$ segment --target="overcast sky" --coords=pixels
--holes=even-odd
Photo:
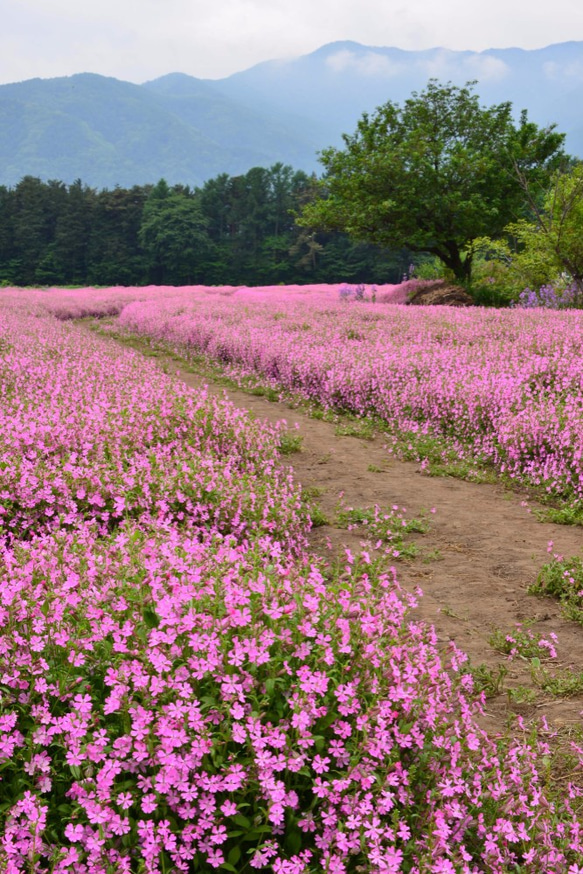
[[[583,3],[579,0],[555,0],[551,4],[537,0],[0,0],[0,84],[36,77],[50,77],[92,72],[140,83],[175,70],[203,78],[220,78],[264,60],[300,56],[332,41],[350,39],[367,45],[417,49],[437,47],[477,50],[510,47],[535,48],[570,40],[583,40]]]

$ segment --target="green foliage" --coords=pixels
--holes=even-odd
[[[519,685],[508,689],[507,692],[509,700],[515,704],[522,705],[524,704],[531,705],[535,703],[538,696],[537,694],[537,690],[528,686],[523,685]]]
[[[313,504],[309,506],[308,514],[310,518],[312,528],[322,527],[329,524],[329,520],[322,508],[317,504]]]
[[[532,192],[527,179],[522,175],[518,175],[530,205],[530,215],[509,223],[505,228],[506,238],[498,240],[484,238],[477,241],[476,246],[483,255],[489,277],[499,290],[503,286],[509,297],[517,298],[519,293],[527,287],[536,290],[550,283],[559,290],[571,284],[575,292],[575,305],[583,303],[583,164],[578,163],[561,169],[554,174],[546,191],[539,198]]]
[[[574,283],[579,295],[583,301],[583,164],[578,164],[568,171],[557,173],[540,209],[536,209],[534,223],[523,220],[509,225],[507,229],[517,241],[520,250],[514,259],[518,269],[531,277],[530,285],[534,288],[567,274]]]
[[[86,283],[90,285],[125,285],[140,284],[146,281],[146,266],[144,254],[138,239],[144,205],[150,189],[146,187],[135,186],[130,189],[117,188],[97,193],[93,209],[91,225],[89,230]]]
[[[495,668],[488,667],[484,662],[472,667],[469,662],[462,672],[471,675],[473,680],[473,688],[476,693],[483,693],[486,698],[494,698],[502,692],[505,680],[508,673],[508,668],[504,665],[500,665]]]
[[[506,307],[516,300],[525,287],[524,283],[517,277],[512,275],[506,262],[491,256],[492,249],[499,245],[505,246],[502,241],[483,241],[474,243],[474,254],[472,274],[471,292],[474,302],[480,306]]]
[[[402,107],[390,101],[378,108],[372,116],[363,115],[354,135],[344,135],[345,149],[325,149],[321,157],[326,173],[321,185],[321,198],[303,208],[300,225],[340,230],[358,239],[389,247],[407,247],[413,251],[427,252],[439,258],[460,282],[470,281],[474,240],[485,235],[495,237],[524,208],[525,196],[520,179],[526,179],[534,191],[543,185],[561,153],[564,136],[555,132],[553,128],[539,129],[522,114],[519,125],[514,124],[510,102],[487,108],[481,107],[470,82],[464,88],[431,80],[424,92],[413,94]]]
[[[490,635],[489,642],[494,649],[503,654],[528,660],[535,659],[539,660],[550,655],[545,637],[532,631],[530,622],[523,622],[508,632],[497,629]]]
[[[302,447],[303,437],[298,433],[288,430],[281,432],[279,439],[279,450],[281,454],[288,455],[300,452]]]
[[[406,536],[415,533],[426,533],[429,527],[425,518],[416,518],[406,519],[398,507],[384,508],[377,505],[369,508],[347,508],[339,507],[336,516],[337,527],[351,529],[359,528],[373,541],[390,544],[392,557],[411,558],[417,556],[417,548],[415,544],[407,541]]]
[[[564,698],[578,696],[583,694],[583,671],[564,670],[552,672],[544,668],[539,667],[534,669],[533,674],[533,678],[540,687],[542,691],[555,697]]]
[[[530,594],[540,595],[559,599],[566,617],[583,624],[583,559],[579,557],[564,558],[559,556],[553,556],[552,560],[544,565],[538,575],[536,582],[530,586],[528,590]]]
[[[189,192],[171,191],[163,179],[152,190],[144,206],[139,234],[139,241],[145,251],[151,281],[155,284],[169,284],[182,285],[191,284],[195,281],[199,256],[210,248],[210,242],[206,230],[206,222],[198,202]]]
[[[578,525],[583,526],[583,503],[579,501],[572,504],[559,507],[549,507],[542,510],[538,510],[536,514],[540,521],[550,522],[555,524],[570,525]]]
[[[354,437],[365,440],[373,440],[375,432],[375,423],[368,418],[353,418],[346,415],[335,425],[335,436]]]
[[[429,256],[419,255],[416,259],[413,275],[415,279],[424,280],[433,280],[442,279],[450,281],[454,281],[455,277],[452,271],[448,269],[440,259],[436,256]]]
[[[294,215],[316,196],[316,179],[279,162],[268,169],[256,167],[237,177],[221,174],[197,189],[161,182],[157,184],[96,191],[78,181],[69,186],[28,176],[12,189],[0,186],[0,281],[8,285],[122,285],[163,284],[250,285],[317,282],[399,282],[413,256],[405,249],[392,250],[350,239],[341,232],[312,233],[295,225]]]

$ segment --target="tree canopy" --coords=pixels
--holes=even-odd
[[[183,184],[170,186],[162,179],[155,185],[97,191],[77,181],[73,185],[26,176],[14,188],[0,187],[0,285],[116,285],[165,284],[250,285],[315,282],[398,282],[411,261],[411,253],[403,249],[391,250],[352,240],[340,232],[313,233],[294,224],[294,215],[317,194],[316,178],[279,162],[269,168],[253,168],[238,177],[223,173],[196,189]]]
[[[514,122],[511,102],[482,108],[471,81],[464,88],[431,80],[424,92],[415,93],[401,106],[389,100],[371,115],[364,113],[353,135],[344,135],[344,149],[328,148],[320,156],[326,172],[320,184],[320,198],[306,205],[298,221],[302,226],[342,231],[355,238],[387,247],[405,247],[414,252],[428,252],[438,257],[462,281],[470,281],[474,239],[501,235],[509,222],[524,217],[527,204],[521,180],[526,179],[533,194],[542,189],[562,158],[564,136],[553,127],[539,128],[523,112],[518,123]]]
[[[563,168],[553,175],[550,186],[543,196],[535,201],[526,182],[522,180],[531,208],[531,217],[527,219],[522,218],[507,225],[505,239],[497,240],[486,238],[476,241],[476,247],[485,257],[489,265],[498,263],[501,267],[504,284],[514,297],[526,289],[529,293],[543,287],[553,289],[553,297],[558,293],[560,299],[567,289],[567,299],[579,307],[583,302],[583,163],[575,162],[569,167]]]
[[[210,246],[206,230],[207,223],[197,200],[189,196],[189,191],[185,192],[186,196],[175,190],[171,190],[163,179],[150,192],[143,209],[141,225],[138,238],[145,252],[150,274],[156,284],[165,284],[172,280],[180,284],[191,284],[195,279],[199,258]]]
[[[534,222],[522,220],[506,228],[522,246],[522,251],[517,259],[520,264],[538,267],[538,279],[542,276],[544,282],[554,278],[559,273],[570,278],[576,290],[578,303],[583,296],[583,164],[577,164],[567,172],[557,173],[541,207],[533,202]]]

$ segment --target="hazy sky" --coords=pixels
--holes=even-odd
[[[555,0],[550,4],[539,0],[0,0],[0,84],[36,77],[52,77],[88,71],[140,83],[175,70],[204,78],[220,78],[264,60],[303,55],[331,41],[349,39],[368,45],[418,49],[437,47],[478,50],[508,47],[536,48],[569,40],[583,40],[583,3],[579,0]]]

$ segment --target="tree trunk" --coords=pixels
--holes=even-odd
[[[473,253],[468,253],[463,260],[458,246],[455,242],[445,243],[443,249],[437,247],[433,249],[429,250],[439,258],[454,274],[456,278],[461,284],[465,286],[469,285],[471,278]]]

